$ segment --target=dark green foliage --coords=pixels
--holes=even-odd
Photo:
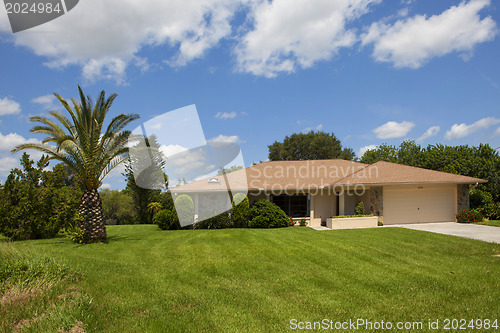
[[[470,205],[471,209],[477,210],[479,212],[485,217],[496,220],[500,218],[500,211],[499,207],[495,203],[491,194],[491,193],[479,189],[473,188],[469,190],[470,201]]]
[[[289,218],[282,209],[275,204],[270,202],[266,200],[259,200],[254,202],[250,210],[250,219],[248,225],[251,228],[272,228],[287,227],[289,223]]]
[[[246,227],[248,219],[250,207],[249,206],[249,200],[247,196],[241,193],[237,193],[234,197],[233,200],[231,212],[231,216],[234,222],[234,226],[239,228]],[[239,203],[236,206],[235,203]]]
[[[194,205],[193,201],[189,195],[183,194],[176,198],[174,202],[176,210],[179,220],[185,224],[192,224],[194,221]]]
[[[11,171],[3,187],[0,191],[0,233],[15,240],[46,238],[54,237],[62,228],[69,229],[76,214],[81,196],[79,185],[75,182],[69,186],[65,185],[68,180],[64,168],[60,165],[55,165],[52,171],[43,170],[47,165],[46,158],[42,157],[38,162],[36,168],[28,154],[24,153],[21,159],[22,170],[16,168]]]
[[[361,162],[369,164],[382,160],[389,162],[403,164],[433,170],[446,172],[484,179],[488,181],[486,184],[479,184],[477,188],[491,193],[495,202],[500,202],[500,157],[499,153],[487,144],[481,144],[477,147],[465,145],[455,146],[435,145],[430,145],[424,148],[412,141],[404,141],[399,147],[383,144],[376,149],[367,151],[361,158]]]
[[[127,181],[127,185],[125,191],[131,194],[135,211],[139,224],[149,224],[154,222],[152,220],[153,216],[148,209],[148,205],[152,202],[161,202],[163,209],[173,209],[173,204],[169,200],[167,194],[164,195],[160,189],[155,189],[143,188],[136,183],[135,177],[144,177],[151,176],[148,172],[138,175],[134,175],[133,170],[147,170],[152,162],[154,166],[151,170],[158,170],[162,169],[165,163],[163,156],[159,148],[160,146],[155,135],[146,139],[148,147],[144,153],[148,158],[142,158],[141,151],[136,152],[136,154],[127,161],[124,175]],[[168,190],[168,177],[162,174],[163,179],[151,181],[155,183],[160,181],[164,181],[164,187]],[[153,176],[159,176],[153,173]]]
[[[466,210],[464,209],[459,211],[456,215],[456,219],[458,223],[471,223],[480,222],[484,219],[483,215],[479,212],[475,210]]]
[[[169,210],[163,209],[154,215],[153,220],[155,224],[157,224],[160,229],[165,230],[176,230],[180,229],[180,225],[178,217],[176,212],[172,210]]]
[[[365,214],[365,210],[364,203],[361,201],[356,204],[354,209],[355,215],[363,215]]]
[[[199,217],[199,222],[194,224],[194,229],[223,229],[232,227],[232,225],[228,212],[224,212],[215,216],[207,217],[213,215],[213,212],[205,212],[205,214]]]
[[[103,216],[106,224],[136,224],[137,216],[133,204],[133,199],[130,193],[131,192],[106,189],[100,191],[100,195],[102,202],[103,212]]]
[[[333,133],[329,134],[322,131],[315,132],[311,131],[308,133],[295,133],[289,136],[286,136],[282,143],[277,141],[268,146],[269,152],[269,160],[273,161],[286,160],[306,160],[329,159],[341,159],[350,160],[354,159],[355,155],[354,151],[350,148],[342,148],[341,142],[336,137]]]

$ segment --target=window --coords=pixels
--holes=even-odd
[[[294,218],[299,217],[309,217],[310,210],[309,203],[309,199],[308,195],[303,194],[299,195],[277,195],[271,197],[271,201],[281,208],[287,215]]]

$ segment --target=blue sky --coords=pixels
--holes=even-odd
[[[486,0],[452,1],[406,0],[402,1],[362,0],[349,1],[277,0],[272,2],[260,0],[154,1],[82,0],[74,9],[56,20],[16,34],[11,32],[5,8],[0,7],[0,180],[4,180],[10,169],[18,165],[19,154],[9,154],[15,144],[43,138],[30,134],[28,117],[58,107],[50,94],[56,92],[67,98],[76,96],[77,84],[81,84],[85,92],[94,96],[101,90],[119,93],[111,113],[140,113],[142,123],[168,111],[195,104],[206,138],[239,143],[246,165],[267,159],[267,146],[291,133],[315,129],[335,133],[345,146],[353,148],[357,153],[384,143],[397,145],[406,139],[414,139],[423,145],[441,143],[449,145],[489,143],[495,148],[500,147],[500,53],[499,32],[500,10],[495,2]],[[124,184],[119,169],[105,179],[106,186],[121,188]]]

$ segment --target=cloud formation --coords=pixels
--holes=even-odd
[[[461,138],[469,135],[479,130],[484,129],[497,124],[500,123],[500,119],[492,117],[486,117],[488,118],[483,118],[469,125],[463,123],[459,124],[455,124],[447,131],[445,135],[445,139],[449,140]]]
[[[220,119],[232,119],[236,117],[237,115],[237,113],[233,111],[234,112],[222,112],[224,113],[218,112],[217,112],[216,116],[215,114],[215,118]]]
[[[377,138],[382,139],[387,139],[400,138],[406,136],[408,133],[415,125],[413,122],[403,121],[399,123],[394,121],[390,121],[380,126],[373,130]]]
[[[235,143],[239,143],[240,141],[240,140],[239,136],[235,135],[231,136],[228,136],[220,134],[220,135],[209,140],[207,141],[212,142],[220,142]]]
[[[376,145],[366,145],[368,146],[361,147],[358,152],[357,156],[361,158],[365,153],[366,151],[370,150],[374,150],[378,148],[378,146]]]
[[[19,114],[21,111],[21,107],[19,103],[7,97],[3,97],[5,98],[0,98],[0,115]]]
[[[324,1],[320,0],[298,0],[292,2],[288,0],[276,0],[271,2],[263,1],[254,6],[249,15],[254,28],[244,35],[236,48],[237,63],[239,71],[270,78],[282,73],[292,73],[298,68],[309,68],[319,61],[328,60],[337,55],[340,49],[353,46],[357,39],[355,30],[345,27],[348,23],[367,13],[372,5],[380,2],[380,0]]]
[[[392,24],[387,24],[382,21],[373,23],[362,37],[362,45],[374,44],[374,49],[372,55],[376,61],[392,63],[397,68],[407,67],[412,68],[418,68],[434,57],[442,56],[454,52],[458,52],[466,58],[470,57],[475,46],[480,43],[492,40],[498,32],[495,21],[489,16],[481,18],[479,12],[490,4],[490,0],[472,0],[468,2],[464,1],[458,5],[451,7],[440,14],[428,17],[424,15],[416,15],[412,17],[399,20]]]
[[[131,67],[146,72],[150,67],[159,68],[165,64],[174,67],[183,66],[206,55],[209,50],[218,47],[223,40],[233,40],[231,52],[235,59],[236,71],[270,78],[312,67],[319,62],[332,60],[344,49],[351,49],[361,40],[363,45],[373,45],[373,57],[379,62],[390,62],[397,68],[403,67],[418,68],[434,57],[456,52],[466,57],[470,57],[476,45],[493,39],[497,33],[496,23],[490,16],[482,17],[479,12],[490,5],[490,0],[470,0],[451,7],[438,15],[428,16],[424,14],[409,17],[407,8],[396,8],[391,18],[399,18],[394,24],[389,17],[375,23],[359,21],[375,8],[382,0],[338,0],[334,1],[314,0],[206,0],[202,4],[197,0],[172,1],[156,0],[141,1],[99,0],[83,0],[69,13],[40,26],[11,35],[10,39],[15,45],[28,48],[35,54],[46,59],[45,66],[56,69],[63,69],[69,66],[80,66],[83,80],[90,84],[98,80],[113,80],[119,84],[127,84],[127,70]],[[161,48],[164,57],[152,64],[143,53],[144,48]],[[10,31],[4,7],[0,5],[0,32]],[[369,25],[362,36],[353,26],[357,24]],[[233,20],[237,14],[242,16],[244,20]]]
[[[433,126],[429,128],[423,135],[416,139],[417,142],[420,142],[425,140],[430,137],[437,135],[437,134],[440,130],[440,127],[438,126]]]
[[[32,103],[38,104],[42,106],[44,110],[53,110],[58,108],[59,107],[56,103],[57,100],[55,96],[51,94],[47,94],[49,95],[45,95],[37,97],[33,99],[32,98]]]
[[[171,48],[164,58],[170,66],[182,66],[197,58],[202,57],[207,50],[217,45],[221,39],[230,35],[232,30],[230,21],[240,5],[247,1],[219,0],[205,0],[202,5],[196,0],[175,1],[153,0],[124,2],[120,0],[83,0],[69,13],[43,25],[13,35],[15,45],[30,48],[35,54],[47,58],[46,66],[59,69],[71,65],[82,66],[82,77],[90,82],[103,79],[110,79],[120,83],[126,83],[126,68],[131,65],[141,68],[147,68],[147,61],[138,54],[144,46],[150,47],[167,46]]]

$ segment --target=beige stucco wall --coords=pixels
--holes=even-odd
[[[336,198],[335,194],[322,193],[322,194],[311,195],[310,210],[311,208],[310,217],[310,226],[321,226],[321,219],[325,220],[335,214]]]
[[[327,219],[327,227],[333,229],[345,229],[368,228],[373,228],[378,226],[378,217],[374,216],[375,217],[370,217],[348,218],[336,218],[332,219],[332,218]]]

